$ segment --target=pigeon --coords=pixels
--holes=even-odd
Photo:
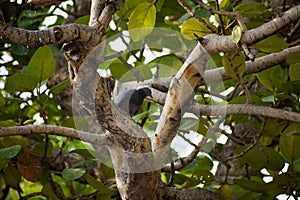
[[[152,98],[151,91],[149,88],[145,87],[144,88],[136,89],[126,89],[121,91],[114,99],[114,104],[121,108],[124,111],[128,113],[131,117],[138,113],[138,112],[140,109],[144,99],[149,96],[150,97]]]

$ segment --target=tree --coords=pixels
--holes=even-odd
[[[300,143],[299,85],[300,81],[299,37],[300,7],[298,1],[279,1],[249,0],[245,1],[157,0],[105,0],[79,1],[32,0],[19,2],[1,1],[0,24],[1,47],[0,140],[0,169],[1,199],[179,199],[275,199],[284,194],[295,199],[300,196],[300,152],[297,147]],[[152,98],[144,100],[141,110],[133,118],[111,102],[120,90],[148,86],[152,92]]]

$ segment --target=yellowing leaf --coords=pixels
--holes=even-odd
[[[242,28],[240,26],[236,25],[233,29],[232,34],[232,39],[235,44],[238,44],[242,36]]]
[[[136,42],[141,40],[152,32],[156,19],[156,9],[154,5],[150,3],[145,2],[138,5],[130,15],[128,27],[132,40]],[[139,29],[138,31],[136,30],[134,32],[134,29]]]
[[[203,37],[211,32],[208,28],[204,27],[206,26],[200,22],[195,18],[190,18],[183,24],[181,29],[181,33],[187,36],[192,39],[198,39],[195,36],[195,34],[200,37]]]

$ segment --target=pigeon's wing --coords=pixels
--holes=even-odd
[[[136,90],[132,89],[126,89],[128,90],[123,90],[119,92],[119,93],[114,99],[114,103],[124,111],[128,113],[129,113],[129,102],[133,92]]]

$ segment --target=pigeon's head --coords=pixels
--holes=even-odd
[[[138,90],[142,95],[143,93],[144,99],[145,97],[149,97],[153,98],[152,95],[152,93],[150,89],[146,87],[143,88],[138,89]]]

